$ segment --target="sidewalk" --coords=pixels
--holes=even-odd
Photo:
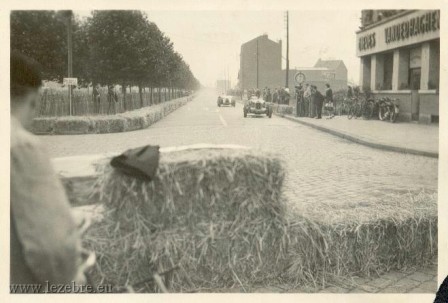
[[[278,114],[274,112],[274,114],[285,118],[314,128],[351,141],[375,148],[386,150],[438,158],[439,133],[439,129],[438,125],[425,125],[414,123],[392,123],[375,120],[365,120],[361,118],[348,120],[347,116],[337,116],[331,119],[321,118],[323,119],[315,119],[303,117],[297,118],[291,115]]]

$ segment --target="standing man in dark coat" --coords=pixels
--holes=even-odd
[[[314,103],[316,115],[315,119],[321,119],[322,117],[322,109],[325,97],[324,99],[324,97],[317,88],[318,87],[314,86]]]
[[[99,85],[94,85],[93,88],[93,94],[94,108],[94,112],[95,114],[99,114],[100,112],[100,98]]]
[[[309,108],[310,108],[309,116],[310,118],[314,118],[317,116],[316,113],[316,87],[313,85],[311,85],[310,88],[310,104]]]
[[[329,103],[329,102],[333,104],[333,116],[336,109],[336,104],[334,102],[333,97],[333,93],[329,83],[326,84],[325,98],[327,103]]]
[[[267,95],[266,93],[267,98],[266,101],[268,102],[272,102],[272,95],[269,87],[267,90]]]
[[[273,98],[273,103],[278,103],[278,90],[276,87],[275,90],[274,90],[272,98]]]
[[[304,116],[304,90],[302,84],[298,84],[300,85],[296,86],[296,115],[297,117],[301,117]]]
[[[108,101],[108,115],[110,112],[112,106],[115,114],[116,114],[116,104],[118,101],[118,97],[115,91],[114,90],[113,85],[109,85],[108,88],[108,93],[107,97]]]

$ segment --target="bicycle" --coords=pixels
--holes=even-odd
[[[364,99],[361,104],[361,113],[364,119],[369,119],[373,118],[376,105],[375,100],[371,99]]]
[[[399,106],[394,103],[394,102],[399,100],[397,99],[393,99],[386,97],[384,98],[379,99],[378,104],[378,116],[381,121],[385,121],[389,120],[392,124],[393,123],[395,122],[398,116],[399,112]]]
[[[356,118],[360,116],[361,109],[361,105],[359,103],[359,99],[356,97],[350,99],[352,100],[351,104],[348,104],[348,110],[347,117],[348,119],[352,119],[354,117]]]
[[[347,114],[348,119],[352,119],[353,117],[357,118],[362,116],[365,119],[370,119],[374,116],[375,106],[376,108],[375,101],[372,99],[364,99],[360,102],[358,98],[353,98],[354,101],[352,105],[349,109],[348,116]]]
[[[351,107],[352,107],[355,98],[351,97],[352,98],[344,98],[342,102],[337,107],[336,105],[336,110],[335,110],[339,116],[346,115],[348,115],[349,112]]]

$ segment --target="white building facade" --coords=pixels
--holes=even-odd
[[[370,90],[375,97],[389,97],[399,99],[400,115],[401,120],[410,121],[414,120],[423,123],[438,123],[439,109],[440,42],[440,10],[405,10],[379,20],[374,20],[357,32],[357,54],[361,59],[360,84],[363,90]]]

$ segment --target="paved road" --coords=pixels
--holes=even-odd
[[[382,151],[355,144],[279,117],[243,118],[242,104],[237,103],[235,107],[216,107],[216,95],[211,91],[201,91],[195,99],[147,129],[132,132],[111,134],[59,136],[42,136],[51,157],[56,157],[118,151],[146,144],[156,144],[162,147],[203,143],[226,144],[239,144],[276,152],[284,158],[288,172],[284,185],[285,195],[292,207],[298,209],[316,201],[332,201],[336,203],[363,201],[379,199],[384,195],[390,193],[418,192],[424,190],[430,192],[437,191],[437,159]],[[362,291],[387,292],[394,288],[406,291],[436,289],[436,274],[434,266],[432,269],[415,269],[431,276],[416,277],[425,280],[418,283],[414,282],[406,284],[403,279],[413,273],[395,273],[395,279],[372,282],[377,286],[370,285],[368,280]],[[325,290],[336,292],[354,290],[340,288]],[[380,281],[385,284],[377,285]]]
[[[211,91],[201,91],[196,99],[145,130],[123,133],[91,135],[51,136],[40,136],[47,146],[51,157],[120,151],[145,144],[157,144],[163,147],[198,143],[237,144],[250,146],[276,152],[284,158],[289,168],[285,184],[285,195],[298,207],[317,201],[326,201],[340,202],[379,199],[383,194],[395,192],[437,191],[437,159],[381,151],[355,144],[278,117],[243,118],[242,105],[237,102],[236,107],[217,107],[215,94]]]

